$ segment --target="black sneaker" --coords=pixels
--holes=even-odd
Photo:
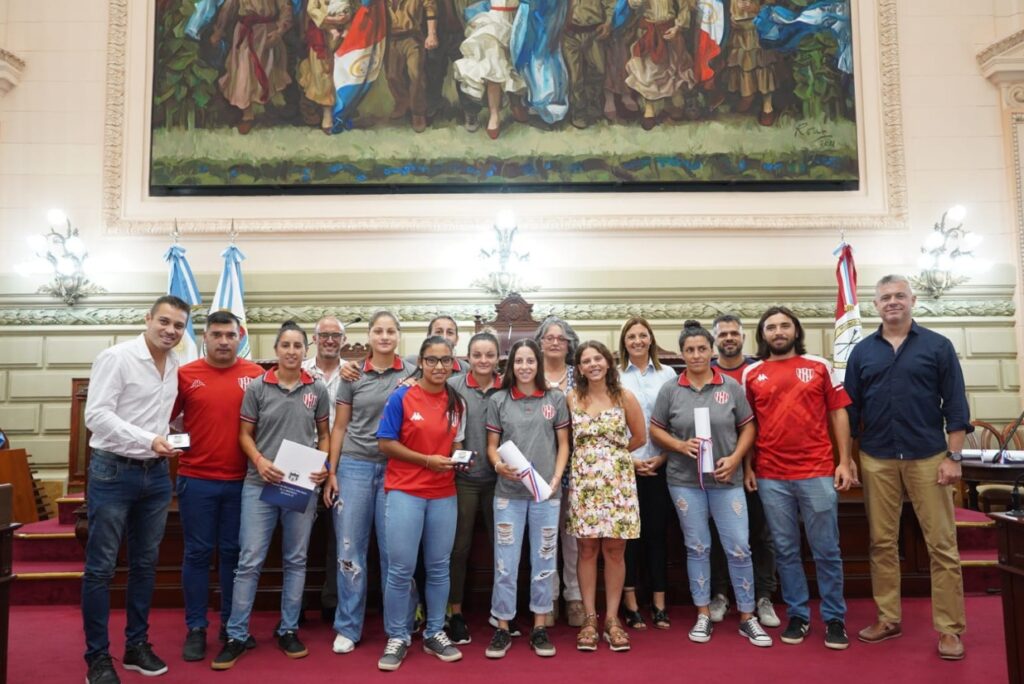
[[[408,650],[408,645],[400,639],[389,638],[384,653],[378,661],[378,669],[384,671],[394,671],[400,668]]]
[[[495,659],[504,658],[511,645],[511,636],[509,631],[504,629],[499,628],[495,632],[488,646],[485,651],[485,656],[489,658]]]
[[[114,668],[111,657],[108,653],[104,653],[95,657],[89,664],[87,678],[87,684],[120,684],[120,680]]]
[[[290,658],[297,659],[302,658],[307,656],[309,652],[298,637],[296,632],[289,630],[278,636],[278,645],[285,653]]]
[[[424,652],[434,655],[444,662],[454,662],[462,659],[463,655],[461,651],[454,646],[444,631],[441,631],[431,636],[423,638],[423,648]]]
[[[454,613],[448,618],[447,633],[449,638],[453,644],[460,645],[471,643],[471,638],[466,621],[461,613]]]
[[[758,647],[768,647],[772,646],[772,639],[763,629],[756,617],[752,617],[740,623],[739,630],[739,634],[748,639],[751,644]]]
[[[227,644],[228,638],[227,629],[225,625],[221,625],[218,636],[219,640],[222,644]],[[257,647],[257,643],[254,636],[250,634],[245,641],[245,646],[246,650],[251,650]]]
[[[211,663],[211,668],[215,670],[226,670],[231,668],[235,663],[247,650],[245,643],[241,641],[233,639],[229,639],[220,652]]]
[[[519,637],[523,634],[522,630],[514,620],[508,620],[508,631],[511,637]],[[499,620],[491,614],[488,621],[490,625],[496,629],[499,629]]]
[[[206,628],[193,628],[188,631],[184,644],[183,651],[183,660],[191,662],[202,660],[206,657]]]
[[[799,617],[791,617],[786,628],[780,636],[781,641],[784,643],[794,645],[802,643],[809,630],[809,622]]]
[[[534,627],[531,632],[530,637],[530,644],[536,654],[542,657],[550,657],[556,654],[555,646],[551,642],[549,638],[545,627]]]
[[[147,676],[157,676],[166,673],[168,669],[167,665],[157,656],[153,652],[151,644],[146,642],[126,647],[125,653],[122,663],[123,669],[135,671]]]
[[[849,646],[849,640],[846,632],[844,623],[838,619],[827,620],[826,627],[825,644],[827,648],[838,650],[846,650]]]

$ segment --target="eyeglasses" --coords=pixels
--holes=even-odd
[[[561,344],[568,343],[569,339],[567,337],[563,336],[545,335],[540,339],[544,342],[551,344]]]
[[[430,367],[435,367],[439,364],[446,367],[452,366],[454,362],[454,356],[448,356],[438,357],[436,356],[425,356],[423,359],[424,364]]]
[[[341,341],[345,337],[344,333],[317,333],[317,339],[325,340],[330,341]]]

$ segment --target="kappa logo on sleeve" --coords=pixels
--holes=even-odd
[[[729,392],[724,391],[716,391],[714,394],[714,399],[718,404],[723,405],[727,404],[730,398]]]
[[[242,391],[244,392],[255,378],[249,377],[237,377],[237,382]]]
[[[797,368],[795,372],[799,380],[800,380],[804,383],[809,383],[813,380],[814,376],[814,370],[811,368]]]
[[[412,415],[410,416],[410,420],[413,421],[419,422],[424,420],[423,416],[417,411],[414,411]]]
[[[552,420],[555,416],[556,412],[555,407],[551,404],[545,404],[542,408],[542,414],[546,420]]]
[[[204,382],[199,379],[194,379],[187,391],[195,390],[206,386]]]
[[[307,409],[312,409],[316,406],[317,398],[315,394],[311,392],[308,392],[303,395],[302,400]]]

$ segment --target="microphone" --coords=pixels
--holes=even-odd
[[[1003,461],[1003,456],[1018,427],[1024,422],[1024,411],[1021,412],[1011,429],[1007,431],[1006,437],[1000,445],[992,463],[999,463]]]
[[[356,317],[344,324],[346,329],[350,326],[363,321],[363,316],[357,316]],[[1024,418],[1024,416],[1021,417]]]
[[[1024,511],[1021,507],[1021,499],[1020,486],[1024,478],[1024,473],[1016,478],[1010,496],[1010,510],[1006,511],[1005,515],[1015,518],[1024,518]]]

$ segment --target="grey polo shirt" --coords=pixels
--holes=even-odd
[[[250,382],[244,394],[241,409],[241,420],[255,425],[254,437],[257,449],[267,460],[274,461],[283,440],[287,439],[305,446],[317,448],[317,424],[328,421],[330,412],[333,408],[326,386],[302,370],[299,384],[287,391],[280,384],[273,368],[261,376]],[[260,485],[264,484],[254,464],[250,460],[246,477],[246,483]]]
[[[487,456],[487,409],[490,397],[501,389],[501,376],[495,376],[494,382],[487,391],[482,390],[471,373],[464,373],[450,378],[448,383],[459,395],[465,403],[467,411],[464,419],[465,433],[463,448],[475,452],[473,464],[467,472],[457,471],[456,478],[480,481],[494,481],[496,474]]]
[[[387,399],[397,386],[416,371],[416,366],[405,362],[396,355],[393,366],[383,371],[376,371],[368,358],[362,364],[362,372],[358,380],[350,382],[342,378],[339,384],[336,397],[336,403],[352,406],[351,417],[346,431],[341,454],[342,458],[380,463],[385,462],[385,456],[380,452],[376,434]]]
[[[499,445],[512,440],[532,464],[542,478],[549,482],[553,479],[557,453],[556,429],[570,427],[570,418],[564,393],[556,388],[526,396],[513,387],[496,392],[489,400],[486,429],[501,435]],[[521,483],[498,477],[494,496],[515,499],[531,499],[529,492]]]
[[[688,440],[695,437],[694,409],[698,407],[709,408],[713,457],[716,462],[732,453],[736,449],[738,428],[753,420],[753,413],[741,385],[715,369],[711,381],[698,390],[691,385],[684,371],[677,381],[664,384],[658,394],[651,417],[651,424],[666,430],[677,439]],[[685,454],[669,451],[667,463],[667,479],[670,486],[700,487],[697,460]],[[704,474],[704,487],[709,489],[739,486],[742,482],[743,469],[738,467],[729,483],[718,483],[711,474]]]

